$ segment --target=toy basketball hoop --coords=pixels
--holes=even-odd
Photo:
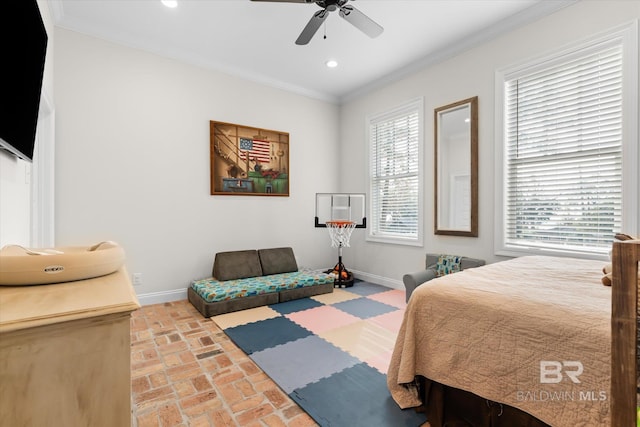
[[[329,232],[332,244],[332,247],[349,247],[349,242],[352,232],[355,227],[356,223],[352,221],[341,220],[339,221],[327,221],[326,226]]]
[[[349,287],[353,285],[353,275],[347,271],[342,261],[342,247],[349,247],[349,240],[356,223],[352,221],[340,220],[336,220],[332,221],[326,221],[326,226],[330,235],[332,247],[338,247],[338,262],[330,272],[337,275],[337,277],[334,281],[334,286],[343,287]]]

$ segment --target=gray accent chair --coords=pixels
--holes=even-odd
[[[411,295],[416,288],[422,284],[437,277],[436,270],[436,265],[441,254],[426,254],[425,269],[417,272],[405,274],[403,277],[403,282],[406,289],[406,301],[408,302]],[[461,270],[477,267],[485,265],[485,260],[466,257],[462,257],[460,265]]]

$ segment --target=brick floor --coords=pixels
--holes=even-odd
[[[145,306],[131,314],[132,427],[165,427],[174,426],[205,427],[216,426],[278,427],[282,426],[303,427],[318,426],[315,422],[294,402],[247,356],[210,320],[204,318],[186,300],[175,302]]]

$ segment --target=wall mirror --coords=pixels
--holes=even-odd
[[[478,97],[474,97],[434,109],[435,151],[435,235],[451,235],[477,237],[478,233]]]

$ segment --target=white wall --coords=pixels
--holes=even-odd
[[[422,268],[425,252],[460,253],[493,261],[493,215],[494,211],[493,82],[495,69],[531,58],[640,17],[640,1],[581,1],[539,21],[337,107],[333,105],[184,64],[61,29],[55,31],[56,179],[56,245],[88,244],[105,239],[117,240],[126,248],[128,271],[143,273],[143,285],[136,288],[138,294],[184,290],[190,280],[208,275],[215,251],[292,245],[302,266],[325,267],[335,263],[335,250],[330,248],[326,230],[312,228],[315,192],[367,192],[365,116],[378,113],[422,95],[425,100],[425,246],[411,247],[365,242],[366,230],[358,229],[352,234],[351,247],[344,250],[345,263],[363,277],[400,288],[402,274]],[[479,95],[479,195],[479,238],[433,235],[433,108]],[[291,138],[291,197],[277,197],[209,196],[209,119],[290,132]],[[343,157],[340,172],[333,167],[338,153]]]
[[[366,273],[369,277],[392,286],[401,287],[402,274],[423,268],[425,252],[461,254],[486,259],[489,263],[498,260],[493,250],[494,222],[494,71],[499,68],[523,61],[555,50],[564,45],[574,43],[595,34],[640,17],[640,1],[581,1],[545,18],[421,71],[347,103],[341,107],[340,139],[344,145],[342,171],[343,191],[360,192],[368,188],[367,180],[365,118],[369,115],[387,110],[408,100],[423,96],[425,101],[424,224],[425,229],[424,247],[412,247],[366,242],[364,232],[353,232],[351,248],[344,250],[353,269]],[[437,236],[433,234],[434,208],[433,151],[433,110],[438,107],[479,95],[479,236],[475,238],[450,236]]]
[[[31,190],[30,186],[31,164],[20,159],[0,149],[0,248],[9,244],[16,244],[24,246],[30,246]]]
[[[55,84],[56,100],[56,245],[84,245],[106,240],[118,241],[126,251],[128,273],[142,273],[143,284],[135,289],[139,295],[186,290],[190,280],[210,276],[214,253],[221,251],[282,246],[292,246],[301,266],[332,267],[336,256],[325,230],[313,227],[315,192],[337,191],[338,181],[333,165],[338,151],[338,106],[178,62],[62,29],[56,28]],[[209,120],[221,121],[288,132],[290,136],[290,197],[235,196],[211,196],[209,186]]]

